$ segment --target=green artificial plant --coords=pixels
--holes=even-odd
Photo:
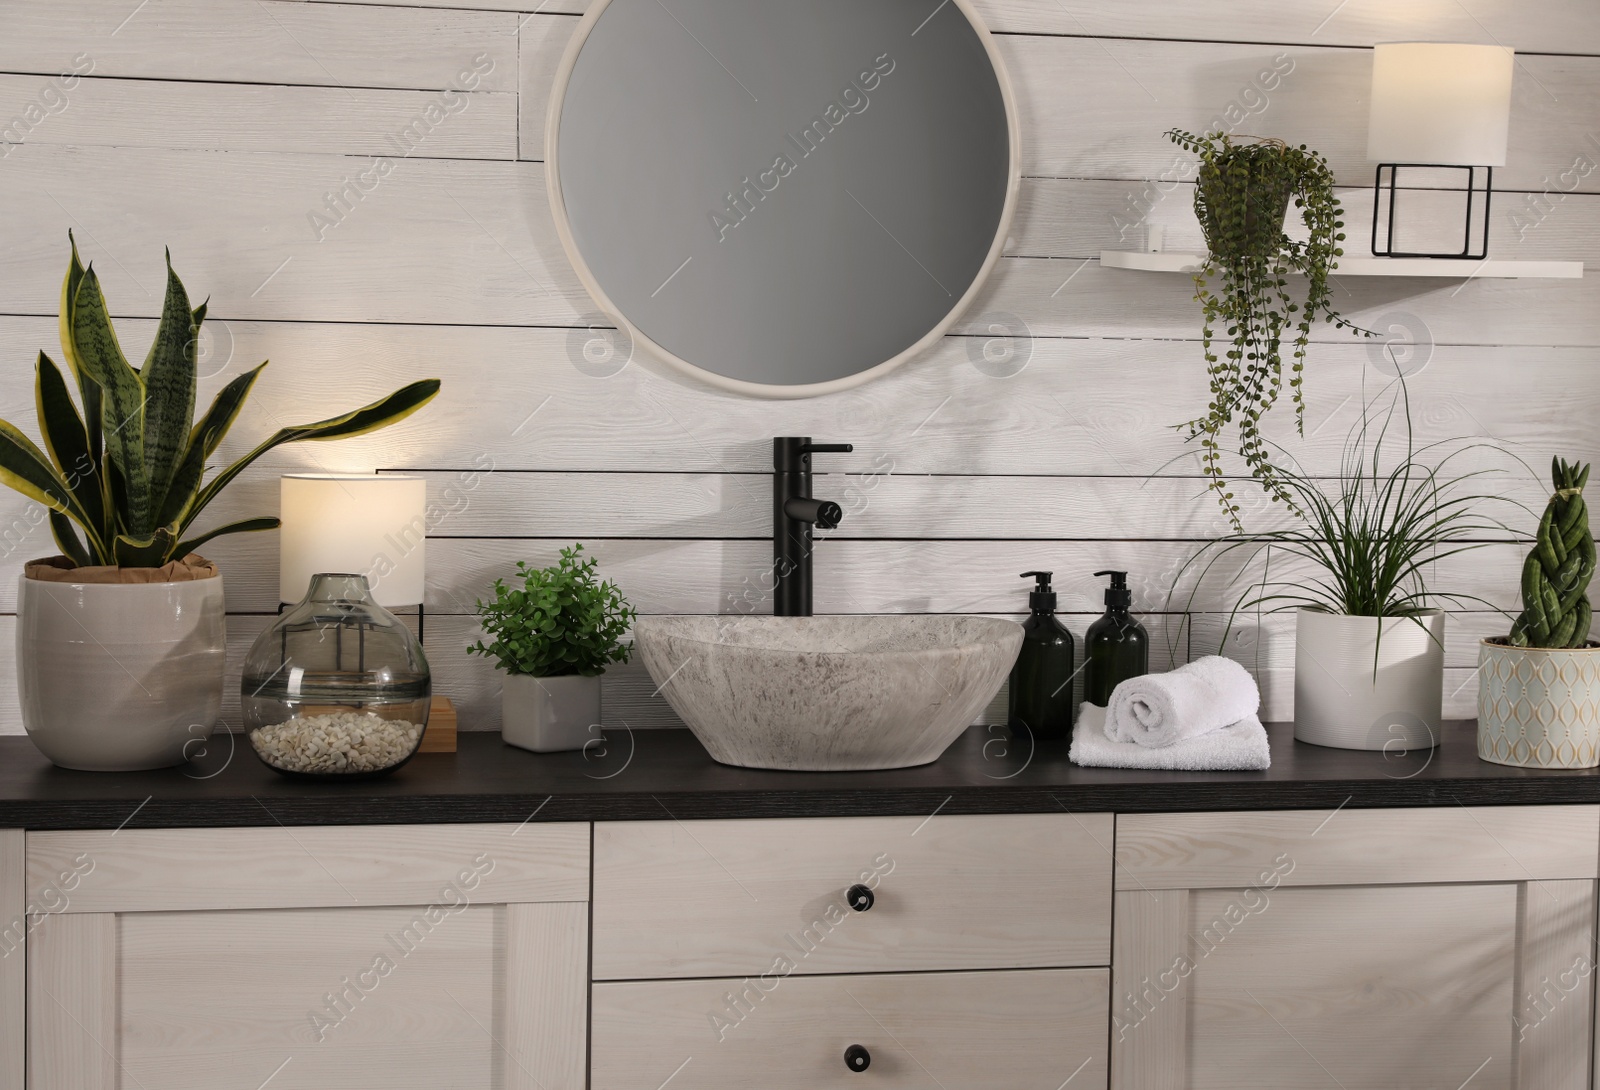
[[[637,613],[624,598],[615,583],[596,579],[597,561],[580,556],[582,544],[562,549],[557,565],[537,569],[520,560],[517,565],[517,578],[522,584],[514,590],[501,579],[495,579],[493,601],[476,603],[484,631],[492,640],[486,645],[481,639],[468,648],[469,652],[494,658],[506,673],[543,677],[572,675],[593,676],[601,674],[610,662],[629,662],[632,647],[622,641]]]
[[[1224,647],[1239,613],[1303,610],[1350,616],[1421,619],[1426,611],[1444,606],[1488,606],[1481,598],[1436,589],[1428,578],[1441,562],[1510,535],[1508,527],[1485,510],[1497,503],[1511,503],[1487,480],[1501,470],[1456,468],[1458,460],[1475,455],[1503,456],[1506,452],[1492,444],[1460,439],[1413,445],[1409,398],[1401,378],[1380,421],[1367,406],[1348,437],[1337,477],[1313,476],[1290,463],[1279,470],[1281,486],[1292,495],[1297,513],[1285,528],[1230,535],[1202,547],[1179,571],[1167,608],[1196,612],[1198,592],[1215,569],[1240,588],[1223,634]],[[1197,575],[1186,604],[1176,602],[1176,584],[1193,571]],[[1406,427],[1402,442],[1389,433],[1398,416]]]
[[[1596,550],[1583,493],[1590,467],[1552,459],[1552,478],[1555,491],[1545,507],[1531,551],[1522,569],[1521,589],[1524,608],[1513,624],[1509,640],[1513,646],[1543,648],[1586,648],[1593,614],[1586,590],[1596,570]]]
[[[1275,467],[1259,428],[1283,389],[1284,338],[1290,338],[1290,386],[1298,430],[1303,434],[1303,368],[1312,327],[1321,318],[1339,327],[1357,329],[1331,308],[1328,276],[1342,254],[1342,209],[1333,189],[1334,177],[1324,158],[1304,145],[1293,147],[1278,139],[1235,136],[1220,131],[1202,136],[1170,129],[1168,139],[1200,157],[1194,205],[1209,251],[1193,278],[1204,315],[1202,342],[1211,396],[1205,413],[1180,426],[1189,440],[1199,440],[1208,483],[1236,531],[1243,531],[1239,508],[1222,471],[1222,435],[1231,426],[1237,427],[1237,450],[1256,481],[1276,501],[1296,510],[1296,496]],[[1305,241],[1290,239],[1283,226],[1291,201],[1309,232]],[[1289,289],[1289,274],[1305,276],[1303,293]],[[1227,347],[1217,351],[1217,330],[1225,331]]]
[[[231,481],[265,452],[290,441],[339,439],[374,431],[405,418],[430,400],[441,386],[437,379],[419,380],[365,407],[315,423],[280,429],[244,456],[206,480],[207,465],[238,416],[266,362],[229,381],[200,420],[195,422],[198,338],[208,304],[193,308],[168,256],[166,296],[155,338],[141,368],[132,367],[119,346],[94,267],[83,268],[74,241],[60,307],[60,341],[79,395],[76,405],[61,369],[41,350],[36,367],[36,407],[44,451],[8,421],[0,421],[0,482],[47,507],[56,544],[74,564],[154,568],[182,558],[219,534],[276,529],[277,517],[249,518],[196,533],[193,523]]]

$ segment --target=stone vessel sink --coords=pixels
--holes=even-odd
[[[901,768],[933,762],[977,717],[1006,679],[1021,646],[1022,628],[1014,622],[961,616],[914,615],[853,617],[691,616],[638,618],[634,629],[636,645],[663,695],[717,762],[763,769],[826,771]]]

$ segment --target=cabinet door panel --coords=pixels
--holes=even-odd
[[[1588,1085],[1587,1027],[1592,1017],[1587,977],[1569,971],[1580,961],[1587,966],[1595,895],[1592,881],[1464,885],[1315,887],[1128,891],[1117,894],[1116,980],[1112,1007],[1113,1086],[1130,1090],[1274,1090],[1286,1086],[1340,1086],[1347,1090],[1388,1090],[1440,1086],[1579,1090]],[[1546,981],[1559,981],[1565,969],[1576,983],[1555,996]]]
[[[19,829],[0,829],[0,1090],[25,1090],[25,947],[27,927],[25,885],[24,832]]]

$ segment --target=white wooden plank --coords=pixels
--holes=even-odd
[[[305,1090],[336,1086],[362,1090],[492,1086],[504,1060],[494,1040],[499,977],[505,963],[503,908],[478,904],[420,924],[416,907],[315,908],[290,911],[132,913],[121,918],[119,1061],[123,1087],[194,1090],[246,1084]]]
[[[1110,5],[1093,0],[973,0],[980,17],[989,30],[1016,34],[1039,33],[1092,37],[1181,39],[1185,40],[1367,46],[1400,38],[1502,44],[1523,52],[1600,53],[1600,19],[1584,5],[1553,4],[1530,7],[1512,0],[1481,0],[1468,7],[1456,4],[1411,6],[1399,11],[1383,0],[1360,0],[1325,11],[1318,7],[1276,3],[1272,0],[1233,0],[1225,14],[1180,0],[1140,0]],[[456,0],[475,9],[528,10],[527,0]],[[586,0],[554,0],[537,8],[542,13],[582,14],[588,7]],[[379,3],[406,6],[431,6],[437,0],[313,0],[320,3]]]
[[[46,4],[17,2],[6,4],[6,34],[0,41],[0,69],[49,77],[85,68],[80,56],[92,61],[95,75],[145,78],[296,84],[338,87],[386,87],[432,89],[461,86],[460,73],[473,67],[474,58],[484,54],[479,84],[484,90],[507,91],[516,89],[516,15],[449,9],[434,4],[419,7],[303,4],[266,0],[152,0],[149,4],[108,5],[91,0],[60,0]]]
[[[405,380],[438,375],[445,385],[435,403],[397,427],[358,439],[283,447],[244,476],[240,514],[270,513],[275,507],[277,472],[429,468],[458,471],[458,483],[487,468],[750,474],[751,497],[763,495],[773,435],[802,434],[855,443],[853,455],[830,455],[819,469],[853,476],[860,490],[872,479],[923,474],[1073,474],[1125,478],[1127,519],[1143,517],[1146,476],[1198,474],[1198,461],[1173,426],[1204,405],[1205,378],[1198,342],[1021,340],[991,345],[994,354],[1016,350],[1026,366],[1008,379],[979,371],[986,343],[949,337],[930,355],[856,391],[791,403],[744,399],[682,382],[635,363],[606,378],[579,371],[585,334],[558,330],[251,322],[222,318],[207,321],[202,401],[249,366],[272,359],[220,455],[240,455],[276,428],[367,402]],[[1460,437],[1502,437],[1538,468],[1556,451],[1585,461],[1600,456],[1600,442],[1585,421],[1600,414],[1600,348],[1476,348],[1430,342],[1427,325],[1401,303],[1383,323],[1405,365],[1418,445]],[[1289,405],[1274,412],[1266,433],[1313,474],[1334,474],[1365,399],[1382,406],[1394,372],[1379,344],[1347,343],[1314,348],[1307,379],[1306,438],[1297,438]],[[0,390],[0,414],[36,436],[29,364],[41,348],[59,359],[55,319],[0,317],[0,372],[13,377]],[[994,513],[1012,535],[1056,517],[1029,498]],[[122,343],[142,359],[155,323],[119,318]],[[1177,525],[1209,517],[1203,497],[1179,511]],[[11,513],[0,526],[0,547],[22,532]],[[947,504],[925,530],[940,535],[952,513]],[[1423,339],[1418,349],[1400,342],[1409,336]],[[1260,495],[1241,488],[1242,503]]]
[[[1454,807],[1421,810],[1280,811],[1263,813],[1128,815],[1118,818],[1117,881],[1118,890],[1241,887],[1272,880],[1271,887],[1359,884],[1408,884],[1458,882],[1510,882],[1594,878],[1600,845],[1600,807]]]
[[[81,81],[59,113],[46,112],[39,122],[20,129],[13,120],[4,130],[5,138],[19,143],[87,146],[443,158],[510,159],[516,154],[517,96],[503,93],[467,93],[252,85],[92,78]],[[38,76],[0,76],[0,119],[25,117],[39,95]]]
[[[26,834],[20,829],[0,829],[0,1090],[24,1090],[26,1074],[26,938],[27,932],[24,839]]]
[[[1475,0],[1470,5],[1451,3],[1396,6],[1383,0],[1354,0],[1347,4],[1285,4],[1269,0],[1231,0],[1225,10],[1209,9],[1180,0],[1141,0],[1112,4],[1086,0],[975,0],[975,5],[990,30],[1018,33],[1041,32],[1071,35],[1246,42],[1368,46],[1387,40],[1430,40],[1505,45],[1522,52],[1600,53],[1600,19],[1592,8],[1581,4],[1526,5],[1513,0]],[[579,0],[565,0],[550,10],[571,10]],[[471,0],[473,6],[488,7],[500,4]]]
[[[91,861],[94,880],[82,882],[63,913],[189,911],[305,907],[480,904],[513,901],[585,901],[588,896],[589,828],[580,824],[542,824],[521,829],[506,825],[313,827],[236,830],[221,838],[207,830],[172,829],[35,833],[30,836],[28,866],[30,888],[35,895],[82,857]]]
[[[1519,889],[1519,954],[1514,992],[1515,1066],[1517,1087],[1548,1087],[1554,1090],[1582,1090],[1589,1086],[1591,1041],[1594,1029],[1593,995],[1595,884],[1587,881],[1525,882]]]
[[[117,966],[118,940],[116,916],[104,913],[51,915],[30,937],[28,945],[28,1085],[31,1090],[116,1090],[119,1084],[117,1068],[118,1028]]]
[[[603,823],[595,825],[593,973],[595,980],[757,976],[769,970],[778,954],[794,960],[794,975],[969,969],[1053,968],[1105,964],[1109,958],[1113,824],[1110,814],[959,815],[923,823],[926,816],[677,822],[657,821]],[[868,911],[851,911],[845,891],[858,883],[873,889],[876,900]],[[987,913],[997,889],[1006,889],[1006,912]]]
[[[1339,258],[1337,267],[1341,276],[1380,276],[1414,278],[1504,279],[1509,278],[1554,279],[1579,279],[1584,271],[1582,262],[1530,261],[1494,259],[1451,259],[1352,257]],[[1201,253],[1147,252],[1109,250],[1099,253],[1101,266],[1147,272],[1193,274],[1202,270],[1207,256]]]
[[[1115,1090],[1183,1090],[1188,1066],[1188,1004],[1193,966],[1189,936],[1189,894],[1188,890],[1134,891],[1115,894],[1115,909],[1111,1025],[1111,1087]]]
[[[588,1028],[588,904],[567,903],[505,905],[505,941],[501,977],[504,983],[499,1040],[504,1042],[503,1085],[506,1090],[582,1090],[586,1081]]]
[[[54,315],[62,264],[60,236],[76,223],[86,258],[97,260],[115,314],[156,316],[161,287],[150,256],[169,244],[187,285],[211,294],[217,318],[571,325],[594,310],[557,243],[545,200],[542,164],[396,159],[387,176],[360,159],[289,155],[265,157],[143,149],[74,148],[24,144],[13,149],[0,180],[0,198],[34,226],[0,272],[0,298],[10,312]],[[1351,278],[1337,282],[1335,302],[1349,319],[1372,326],[1397,310],[1421,320],[1436,343],[1537,345],[1600,343],[1600,285],[1595,281],[1395,281]],[[1127,273],[1076,260],[1005,259],[954,332],[988,335],[994,312],[1019,316],[1034,336],[1193,339],[1200,325],[1191,285],[1177,277],[1130,284]],[[325,194],[347,186],[369,189],[330,226]],[[1321,324],[1314,339],[1350,347],[1352,335]],[[124,180],[114,194],[96,182],[109,174]],[[224,234],[211,229],[219,220],[231,224]]]

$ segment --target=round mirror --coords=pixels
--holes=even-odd
[[[832,392],[884,373],[937,340],[973,297],[1002,250],[1020,178],[1019,145],[1012,95],[990,37],[963,0],[599,0],[582,19],[558,73],[545,139],[550,196],[562,242],[589,292],[635,339],[670,364],[720,387],[763,396],[792,397]]]

